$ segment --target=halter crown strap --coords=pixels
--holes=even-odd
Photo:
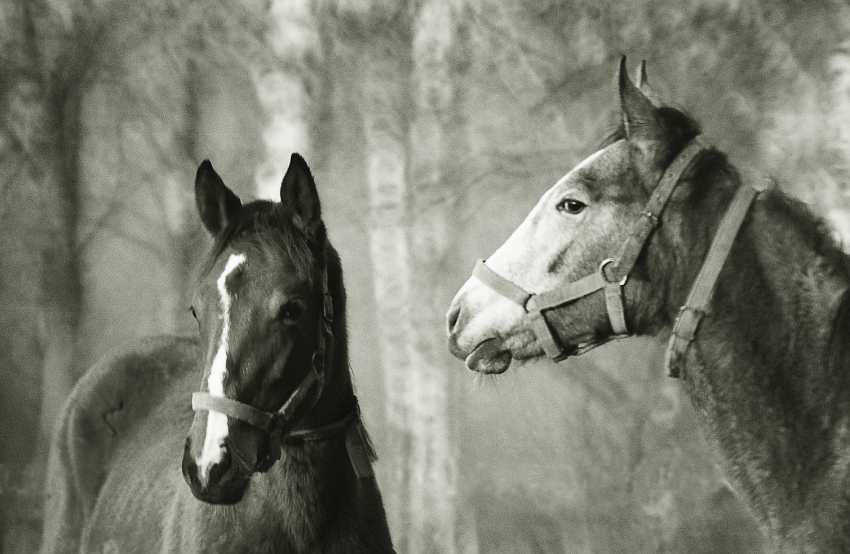
[[[632,230],[621,249],[612,268],[614,279],[626,277],[632,270],[650,235],[658,225],[661,216],[675,188],[683,175],[693,162],[698,154],[707,148],[698,135],[686,145],[664,171],[645,206],[643,211],[633,225]]]
[[[332,423],[318,427],[293,431],[289,432],[286,436],[282,437],[282,440],[287,443],[292,443],[318,441],[323,440],[341,432],[353,421],[359,417],[358,411],[352,411],[341,419]]]
[[[687,299],[675,321],[672,334],[669,340],[664,363],[670,377],[676,378],[680,377],[682,363],[688,348],[695,338],[698,328],[712,295],[717,280],[752,202],[759,193],[749,185],[740,185],[720,224]]]

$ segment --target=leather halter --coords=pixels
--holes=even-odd
[[[697,156],[708,148],[696,137],[690,141],[667,167],[615,259],[609,258],[602,261],[598,272],[567,284],[562,288],[537,294],[530,293],[491,270],[483,260],[478,261],[472,274],[493,290],[520,305],[530,316],[532,327],[546,354],[556,362],[584,353],[611,340],[629,336],[623,300],[623,289],[636,262],[653,232],[658,225],[663,211],[682,176]],[[756,193],[751,186],[741,185],[738,190],[720,225],[686,303],[676,321],[668,347],[665,363],[671,377],[678,377],[680,373],[678,364],[695,336],[721,268]],[[568,350],[561,346],[545,318],[544,311],[578,300],[600,290],[604,290],[608,319],[613,332],[612,336],[580,345]]]
[[[318,324],[317,346],[312,357],[310,370],[290,395],[279,410],[275,412],[265,412],[245,403],[225,397],[211,395],[207,392],[193,392],[192,397],[192,407],[194,411],[205,410],[218,412],[263,430],[269,434],[269,448],[265,458],[257,462],[254,471],[265,472],[281,457],[280,446],[282,439],[288,442],[321,440],[346,429],[359,415],[356,411],[349,414],[339,421],[316,429],[294,431],[282,437],[283,428],[291,421],[294,413],[315,387],[314,404],[318,399],[324,386],[327,365],[332,363],[333,351],[333,300],[329,290],[326,266],[322,275],[322,294],[323,300],[322,311]]]

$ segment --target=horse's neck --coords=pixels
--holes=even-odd
[[[349,361],[347,317],[347,301],[343,278],[342,270],[336,250],[328,243],[326,247],[325,257],[328,285],[333,301],[333,321],[331,325],[332,337],[332,355],[324,377],[324,385],[319,398],[311,410],[302,419],[299,428],[304,429],[319,427],[339,421],[358,408],[349,367]]]
[[[348,415],[357,408],[349,367],[347,339],[344,333],[335,333],[333,357],[329,366],[326,370],[325,381],[321,394],[315,404],[303,418],[296,429],[307,429],[319,427],[339,421]]]
[[[686,388],[703,417],[707,434],[723,451],[726,473],[738,490],[748,497],[767,527],[786,529],[795,516],[784,517],[775,515],[811,498],[812,491],[827,487],[821,476],[835,470],[842,454],[836,450],[835,433],[842,424],[850,431],[850,413],[838,422],[848,404],[849,378],[829,365],[834,322],[845,290],[850,284],[846,258],[835,249],[810,216],[776,192],[764,193],[753,207],[749,224],[743,228],[715,290],[714,298],[688,354],[685,372]]]
[[[790,386],[797,381],[803,387],[825,367],[829,340],[841,296],[850,284],[846,258],[834,249],[831,238],[813,226],[816,222],[801,206],[775,192],[769,192],[753,207],[751,222],[736,240],[741,243],[726,262],[728,266],[715,294],[717,318],[723,322],[718,330],[728,340],[755,351],[752,356],[739,356],[757,366],[771,366],[775,371],[786,370]]]
[[[353,509],[342,500],[353,498],[354,477],[353,470],[345,463],[348,459],[345,428],[339,432],[318,440],[281,444],[281,459],[261,478],[266,481],[264,485],[256,488],[264,508],[266,527],[262,532],[278,535],[280,544],[289,545],[283,550],[308,551],[322,539],[321,533],[336,516],[336,512]],[[357,407],[348,368],[347,351],[344,347],[335,351],[333,364],[329,369],[321,397],[300,422],[296,430],[315,429],[340,421]]]

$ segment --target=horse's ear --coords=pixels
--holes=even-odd
[[[626,57],[622,56],[619,69],[618,80],[622,125],[637,167],[647,170],[650,174],[660,169],[658,155],[663,148],[664,132],[664,127],[658,115],[657,109],[650,100],[630,79],[626,67]]]
[[[307,231],[314,230],[321,221],[321,210],[319,197],[312,174],[305,160],[298,153],[292,153],[289,167],[283,178],[280,193],[281,202],[285,207],[293,212],[295,223]]]
[[[661,106],[663,103],[660,98],[650,85],[647,74],[646,65],[646,60],[642,60],[636,71],[636,76],[635,83],[638,88],[650,101],[656,108]]]
[[[237,218],[242,206],[240,199],[227,187],[213,168],[209,160],[204,160],[199,167],[196,175],[195,186],[195,195],[196,205],[202,222],[206,229],[214,236],[220,233],[229,223]]]

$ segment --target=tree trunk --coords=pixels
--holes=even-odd
[[[455,290],[444,277],[450,270],[449,257],[452,244],[454,221],[450,164],[454,150],[450,133],[455,96],[451,57],[456,35],[455,1],[449,0],[428,0],[420,4],[412,28],[414,114],[409,138],[410,214],[410,290],[415,291],[410,297],[411,336],[407,339],[411,363],[407,377],[407,431],[410,435],[412,448],[408,462],[410,475],[407,492],[411,518],[407,531],[409,551],[450,553],[458,551],[458,474],[457,451],[453,443],[450,420],[450,370],[455,364],[445,348],[445,311]]]
[[[195,332],[195,325],[188,313],[191,271],[206,239],[195,216],[192,186],[195,168],[202,158],[211,158],[228,180],[246,182],[239,173],[253,174],[258,149],[255,145],[257,107],[246,67],[248,60],[262,59],[265,49],[256,33],[262,18],[250,2],[205,5],[191,2],[140,3],[129,0],[115,0],[90,15],[105,41],[91,65],[97,69],[83,99],[81,181],[86,187],[82,194],[78,238],[83,267],[84,296],[77,363],[82,370],[113,347],[147,334]]]
[[[320,41],[312,13],[310,0],[273,0],[269,6],[270,26],[266,33],[266,38],[275,56],[251,72],[260,103],[267,116],[266,128],[263,134],[266,155],[257,171],[255,180],[258,195],[264,198],[279,199],[280,184],[288,166],[291,153],[298,152],[313,166],[312,115],[315,111],[315,102],[308,91],[313,71],[309,63],[316,58],[320,49]]]
[[[71,71],[62,64],[69,42],[70,20],[41,2],[15,1],[4,4],[0,11],[0,27],[5,55],[1,70],[6,77],[2,89],[2,127],[0,131],[0,197],[6,231],[0,245],[0,301],[4,307],[0,328],[0,359],[3,369],[0,379],[0,419],[7,423],[0,434],[0,506],[0,550],[29,551],[37,546],[42,489],[43,461],[48,437],[62,402],[72,383],[71,366],[78,299],[77,276],[72,244],[76,203],[75,169],[77,85],[85,71]]]
[[[411,440],[408,429],[409,405],[407,401],[411,364],[408,342],[411,335],[410,322],[410,263],[405,225],[407,213],[407,123],[404,117],[406,102],[406,83],[409,66],[404,43],[392,44],[388,39],[377,39],[367,48],[362,63],[363,123],[366,143],[367,176],[370,205],[370,254],[372,262],[374,292],[377,309],[377,320],[380,361],[385,378],[388,449],[382,458],[389,469],[384,494],[389,522],[397,550],[410,553],[407,534],[412,522],[407,496],[411,476],[408,461],[412,451]]]
[[[392,27],[396,33],[368,34],[362,60],[363,112],[370,204],[370,243],[381,362],[385,376],[388,447],[383,458],[389,473],[384,493],[395,544],[400,552],[454,552],[458,551],[457,456],[450,437],[448,367],[453,365],[447,354],[442,333],[444,310],[452,293],[439,284],[451,237],[451,213],[446,179],[451,147],[447,129],[454,98],[449,55],[456,34],[452,2],[439,0],[421,4],[413,20],[405,23],[405,11],[393,14],[374,8],[365,29]]]
[[[829,199],[822,204],[828,207],[827,216],[838,231],[846,250],[850,249],[850,39],[845,39],[836,49],[829,59],[832,79],[830,90],[830,111],[826,120],[831,132],[829,145],[835,153],[838,160],[836,172],[839,176],[836,198]],[[837,15],[846,36],[850,31],[850,7],[838,5],[839,15]]]
[[[120,23],[113,21],[110,53],[117,58],[111,65],[101,58],[95,81],[86,91],[83,102],[83,111],[80,220],[78,234],[83,282],[83,307],[81,312],[78,368],[83,371],[108,351],[141,336],[191,329],[185,287],[189,262],[181,249],[189,211],[193,205],[191,192],[192,164],[184,147],[186,91],[173,83],[183,83],[184,62],[176,62],[168,49],[155,40],[119,45],[115,43],[123,38]]]

